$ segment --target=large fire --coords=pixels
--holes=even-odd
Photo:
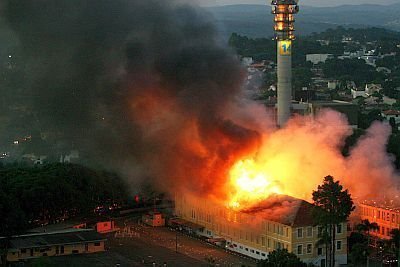
[[[278,182],[271,177],[254,159],[248,159],[237,162],[229,172],[233,195],[230,200],[229,206],[233,208],[240,208],[245,205],[260,201],[273,194],[284,194],[283,189]]]
[[[377,192],[377,185],[385,188],[385,192],[391,194],[395,193],[394,177],[398,177],[393,168],[390,157],[386,151],[386,141],[391,129],[387,125],[378,123],[374,124],[350,151],[350,156],[343,156],[342,151],[345,138],[351,134],[351,130],[344,118],[339,113],[328,111],[310,121],[307,117],[299,117],[292,119],[286,127],[269,133],[262,136],[262,143],[257,150],[237,159],[232,163],[227,171],[227,186],[224,190],[228,192],[225,204],[233,209],[240,210],[250,208],[265,200],[272,195],[280,194],[311,201],[312,193],[322,183],[324,176],[331,175],[341,183],[356,198],[366,198],[373,197]]]

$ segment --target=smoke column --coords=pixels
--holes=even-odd
[[[15,54],[20,59],[24,82],[21,93],[34,99],[25,104],[37,120],[38,127],[56,135],[58,147],[72,146],[86,153],[92,164],[103,166],[124,172],[132,181],[144,178],[154,178],[162,186],[182,185],[203,192],[217,188],[226,169],[240,154],[244,154],[258,144],[259,136],[256,132],[243,128],[224,116],[228,103],[234,102],[239,93],[243,74],[235,56],[220,45],[210,17],[200,9],[181,1],[131,0],[73,0],[51,1],[9,0],[1,8],[7,24],[19,39]]]

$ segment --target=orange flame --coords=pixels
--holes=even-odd
[[[229,206],[236,209],[241,208],[249,204],[257,202],[262,200],[273,194],[284,194],[283,189],[265,170],[262,165],[257,163],[254,159],[245,159],[237,162],[231,169],[229,173],[230,177],[230,182],[233,194],[229,202]]]

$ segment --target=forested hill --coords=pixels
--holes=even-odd
[[[350,5],[326,8],[318,8],[314,7],[300,6],[300,12],[296,17],[296,29],[300,35],[308,35],[314,32],[319,32],[324,31],[329,28],[335,28],[340,25],[348,27],[361,28],[369,26],[382,27],[400,31],[400,20],[398,16],[400,13],[400,3],[386,6],[374,5]],[[272,27],[272,16],[269,5],[232,5],[228,6],[211,7],[207,8],[214,16],[222,35],[227,38],[234,32],[251,37],[267,37],[272,36],[273,32]]]

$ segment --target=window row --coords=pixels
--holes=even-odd
[[[298,244],[296,248],[296,253],[297,255],[312,254],[313,252],[313,244],[309,243],[304,246],[303,244]],[[342,249],[342,245],[343,245],[341,240],[337,240],[336,243],[336,251],[341,251]],[[318,256],[323,255],[323,249],[322,247],[318,247],[317,250],[317,254]]]

